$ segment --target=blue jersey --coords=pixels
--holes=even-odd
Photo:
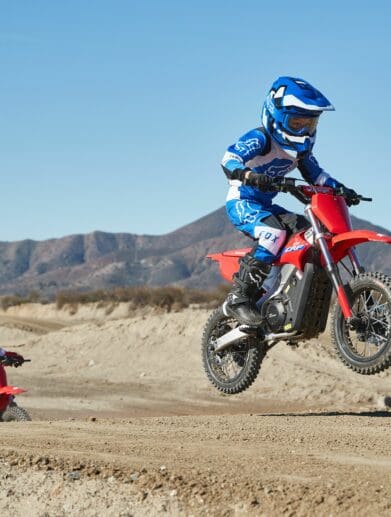
[[[222,161],[222,166],[229,181],[229,191],[227,197],[227,201],[243,199],[258,203],[265,208],[271,207],[273,198],[278,194],[274,192],[262,192],[257,188],[245,185],[238,179],[241,171],[249,168],[253,171],[273,177],[282,177],[297,167],[305,180],[310,184],[331,186],[335,188],[341,185],[322,169],[311,152],[303,153],[289,152],[285,150],[272,138],[266,132],[264,128],[257,128],[248,132],[227,149]]]

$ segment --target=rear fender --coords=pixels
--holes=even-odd
[[[331,238],[330,249],[334,262],[337,263],[346,256],[350,248],[366,242],[382,242],[386,244],[391,244],[391,237],[383,234],[367,230],[354,230],[352,231],[344,232]]]
[[[245,248],[243,249],[238,249],[226,251],[220,253],[206,255],[208,256],[206,257],[214,261],[218,262],[221,274],[223,278],[229,282],[232,282],[233,275],[239,270],[239,259],[251,251],[252,248]]]

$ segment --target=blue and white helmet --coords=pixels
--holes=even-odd
[[[324,95],[305,80],[289,77],[280,77],[273,84],[264,104],[262,112],[262,123],[267,131],[283,148],[300,153],[310,151],[315,143],[317,122],[320,115],[323,111],[331,111],[335,109]]]

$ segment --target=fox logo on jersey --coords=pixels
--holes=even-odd
[[[253,170],[260,173],[266,174],[270,176],[275,177],[283,176],[292,169],[292,161],[285,159],[276,158],[271,161],[261,166],[256,167],[255,166]]]
[[[257,138],[253,138],[243,141],[239,141],[235,144],[234,149],[236,151],[240,152],[241,156],[245,157],[258,150],[262,148],[261,141]]]

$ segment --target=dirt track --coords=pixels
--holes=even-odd
[[[389,417],[378,412],[368,415],[336,415],[326,413],[315,415],[305,414],[202,417],[174,417],[120,420],[36,422],[24,426],[13,424],[0,429],[2,455],[19,470],[30,469],[44,470],[51,476],[61,476],[56,481],[56,495],[51,502],[51,512],[59,512],[75,486],[94,480],[100,487],[129,486],[128,495],[134,496],[141,515],[154,505],[156,514],[170,508],[170,513],[222,514],[311,515],[343,514],[348,515],[389,515],[391,511],[389,484],[391,480],[391,456],[389,452]],[[112,512],[107,508],[107,515],[119,515],[121,510],[134,512],[134,504],[129,506],[125,491],[122,508]],[[75,504],[85,503],[88,494],[78,495]],[[16,483],[16,503],[22,487]],[[73,472],[80,473],[80,479],[72,480]],[[90,509],[90,515],[102,514],[96,509]],[[9,480],[1,480],[0,485],[10,485]],[[9,508],[15,516],[15,501]],[[46,509],[41,501],[41,513]]]
[[[391,494],[390,413],[379,404],[379,396],[391,394],[390,375],[385,373],[371,379],[355,375],[338,363],[323,342],[305,345],[299,350],[288,349],[282,345],[266,358],[259,381],[246,393],[233,398],[221,396],[210,387],[200,369],[198,343],[200,329],[207,315],[202,311],[190,311],[174,315],[139,315],[132,319],[107,320],[96,316],[77,321],[62,315],[44,315],[34,327],[36,308],[32,314],[13,314],[0,328],[0,346],[13,341],[15,349],[32,358],[32,364],[9,372],[10,380],[28,388],[29,393],[18,401],[29,409],[34,419],[30,424],[0,424],[0,511],[2,515],[114,515],[387,515],[391,515]],[[23,317],[31,324],[23,328]]]

